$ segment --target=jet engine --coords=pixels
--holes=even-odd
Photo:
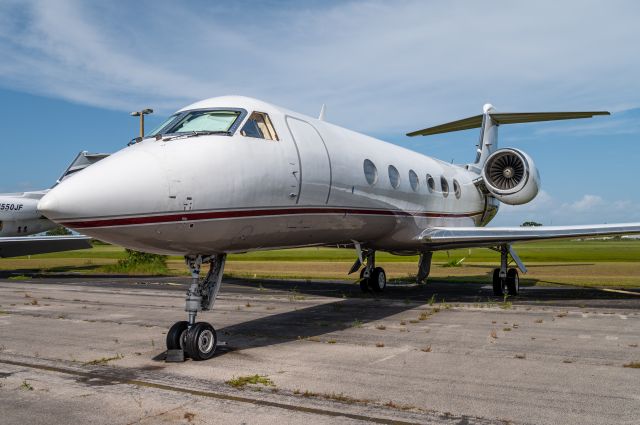
[[[502,202],[511,205],[519,205],[527,203],[534,199],[539,191],[540,181],[539,173],[532,160],[528,155],[523,152],[516,149],[508,148],[497,150],[488,157],[482,171],[482,177],[487,190],[490,194]]]

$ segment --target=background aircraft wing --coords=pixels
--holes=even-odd
[[[21,256],[28,255],[54,252],[71,250],[86,249],[91,247],[91,238],[84,236],[58,236],[26,237],[4,237],[0,238],[0,258]]]
[[[86,151],[83,151],[78,154],[60,177],[59,177],[54,186],[58,184],[67,178],[71,175],[86,168],[91,165],[109,156],[111,154],[97,153],[90,153]]]
[[[509,243],[556,239],[570,239],[575,238],[640,234],[640,223],[627,223],[623,224],[588,225],[580,226],[548,226],[526,227],[436,227],[424,230],[419,237],[420,241],[434,249],[444,249],[494,246]]]

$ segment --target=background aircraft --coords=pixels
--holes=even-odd
[[[19,193],[0,194],[0,257],[9,257],[70,250],[91,248],[90,238],[83,236],[53,236],[31,237],[25,238],[25,236],[41,233],[55,228],[57,224],[42,216],[37,209],[38,202],[50,189],[45,190]],[[57,181],[56,185],[71,175],[104,158],[109,155],[103,154],[91,154],[87,152],[80,152]]]
[[[524,273],[526,269],[510,245],[517,241],[632,233],[640,233],[640,224],[514,228],[484,228],[496,214],[500,203],[519,205],[536,198],[541,180],[532,158],[516,148],[498,149],[498,126],[515,123],[593,117],[607,112],[499,113],[489,104],[480,115],[411,133],[408,135],[427,135],[473,128],[482,128],[475,162],[465,165],[455,165],[251,98],[231,96],[205,100],[181,109],[145,138],[62,182],[43,197],[37,208],[51,220],[102,240],[138,250],[183,255],[194,279],[186,298],[187,321],[176,322],[167,333],[167,349],[185,351],[194,361],[212,357],[218,337],[209,323],[195,321],[198,311],[211,309],[219,289],[227,253],[306,246],[339,246],[356,248],[357,258],[350,272],[360,271],[362,290],[381,291],[386,287],[386,273],[375,265],[375,251],[381,250],[399,254],[420,254],[418,281],[429,275],[432,251],[457,247],[489,246],[500,252],[501,264],[492,274],[495,295],[519,294],[518,270],[508,267],[510,257]],[[207,277],[201,281],[198,276],[202,262],[211,264]]]

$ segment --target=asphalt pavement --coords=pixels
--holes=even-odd
[[[561,424],[637,424],[640,410],[640,369],[624,367],[640,361],[640,290],[614,292],[574,287],[525,287],[521,296],[505,300],[492,297],[490,286],[433,282],[426,285],[391,285],[383,295],[361,294],[358,286],[348,282],[323,282],[226,279],[213,311],[201,313],[197,319],[214,324],[222,343],[213,359],[201,362],[165,363],[165,332],[175,321],[184,320],[184,293],[189,282],[187,278],[150,278],[69,276],[12,280],[4,275],[0,282],[0,418],[2,424],[53,424],[88,423],[107,424],[206,423],[251,424],[294,423]]]

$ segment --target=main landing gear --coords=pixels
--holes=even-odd
[[[524,273],[526,273],[527,269],[509,244],[505,244],[493,249],[501,253],[501,267],[493,270],[492,279],[493,293],[497,296],[503,296],[507,295],[514,296],[519,294],[519,276],[517,268],[508,268],[509,256],[513,259],[519,269]]]
[[[358,255],[356,261],[350,270],[349,274],[353,273],[359,269],[364,262],[366,266],[360,270],[360,287],[363,292],[367,292],[371,291],[377,293],[382,292],[386,288],[387,280],[386,274],[383,268],[379,267],[375,267],[375,250],[367,249],[361,249],[360,245],[356,243],[356,248]]]
[[[218,343],[216,331],[208,322],[196,322],[197,312],[209,310],[212,308],[221,285],[223,272],[227,254],[221,254],[206,257],[200,256],[186,256],[185,261],[190,271],[192,278],[192,283],[187,292],[185,303],[185,310],[188,314],[188,320],[176,322],[168,331],[166,341],[168,354],[175,350],[182,351],[185,355],[196,361],[210,359],[214,354]],[[200,266],[207,261],[210,265],[210,269],[203,281],[200,278]]]

